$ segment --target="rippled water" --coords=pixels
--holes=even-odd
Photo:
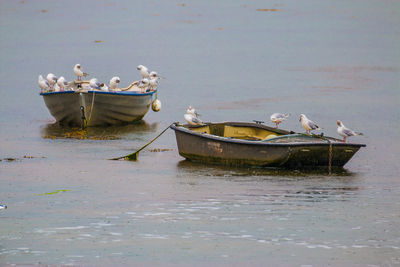
[[[395,1],[336,2],[311,0],[282,2],[182,1],[2,1],[0,5],[0,113],[0,202],[9,208],[0,212],[0,264],[113,265],[203,265],[368,266],[395,266],[400,264],[400,191],[399,170],[400,104],[399,4]],[[336,119],[365,134],[352,140],[366,144],[345,167],[329,175],[323,170],[294,171],[254,168],[232,168],[187,162],[178,155],[174,134],[170,130],[140,154],[138,162],[112,161],[106,159],[127,154],[143,145],[174,121],[182,121],[188,104],[195,106],[205,121],[239,121],[266,120],[273,112],[288,112],[293,115],[280,127],[301,132],[297,114],[304,113],[323,127],[325,134],[336,137]],[[72,66],[79,62],[90,75],[106,82],[114,75],[120,75],[123,87],[138,78],[137,65],[143,64],[167,77],[161,83],[159,94],[163,107],[160,113],[149,112],[142,122],[129,125],[91,128],[83,132],[55,125],[38,93],[37,76],[52,72],[69,80],[73,79]]]

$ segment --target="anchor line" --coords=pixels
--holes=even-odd
[[[90,122],[93,111],[94,105],[95,94],[95,91],[93,91],[93,93],[91,107],[90,111],[89,118],[87,121],[87,126]]]

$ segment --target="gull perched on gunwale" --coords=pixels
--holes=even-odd
[[[77,80],[79,80],[79,82],[82,78],[83,75],[85,77],[89,75],[88,73],[83,72],[80,64],[76,64],[74,67],[73,72],[74,70],[74,72],[77,76]]]
[[[49,82],[45,79],[44,79],[42,75],[39,75],[38,78],[38,82],[39,86],[42,90],[42,92],[44,92],[50,90],[50,86]]]
[[[0,210],[7,209],[7,206],[2,204],[0,204]]]
[[[300,117],[299,121],[300,121],[303,127],[306,131],[307,134],[310,134],[310,131],[315,130],[323,130],[318,125],[309,119],[303,114],[301,114]]]
[[[120,78],[116,76],[110,79],[109,89],[112,91],[118,91],[117,87],[118,87],[119,82],[120,84]]]
[[[272,122],[276,124],[276,128],[278,128],[278,125],[285,120],[291,115],[289,114],[275,113],[270,116],[271,123]]]
[[[148,68],[142,65],[139,65],[137,68],[140,72],[142,76],[142,78],[147,78],[147,80],[150,76],[150,74]]]
[[[194,126],[198,125],[202,125],[203,123],[199,118],[198,120],[197,113],[196,114],[195,109],[190,106],[189,106],[187,110],[185,116],[184,114],[184,118],[189,125]]]
[[[105,85],[101,83],[95,78],[92,78],[89,82],[90,88],[93,89],[101,90],[101,86],[102,87]]]
[[[193,114],[193,115],[197,117],[197,118],[201,116],[199,113],[197,113],[195,109],[191,106],[189,106],[187,110],[187,113]]]
[[[46,78],[50,85],[50,88],[54,89],[54,85],[56,84],[57,80],[56,74],[55,76],[53,73],[49,73],[46,77]]]
[[[137,86],[141,89],[141,93],[142,91],[143,93],[147,91],[149,84],[149,79],[145,78],[143,78],[139,83]]]
[[[64,91],[65,89],[68,85],[68,83],[62,75],[59,79],[58,77],[57,84],[58,88],[56,88],[56,91]]]
[[[362,134],[364,133],[356,132],[344,126],[342,122],[339,120],[338,119],[337,124],[338,125],[337,132],[338,134],[343,137],[343,142],[346,142],[346,138],[348,137],[360,135],[364,135]]]

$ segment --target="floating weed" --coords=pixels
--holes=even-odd
[[[96,40],[93,42],[97,43],[101,43],[105,41],[101,40]]]
[[[38,157],[34,156],[24,155],[23,158],[26,159],[41,158],[47,158],[44,156]]]
[[[163,149],[158,148],[149,150],[151,152],[159,152],[172,151],[172,149]]]
[[[119,138],[116,136],[110,135],[112,136],[88,136],[86,130],[75,130],[77,131],[67,132],[63,133],[61,136],[49,135],[44,136],[43,138],[55,140],[53,139],[77,139],[82,140],[86,139],[93,140],[115,140]]]
[[[187,5],[184,3],[180,3],[182,4],[178,4],[178,6],[185,7]]]
[[[17,161],[21,161],[22,159],[26,159],[41,158],[47,158],[43,156],[39,157],[24,155],[21,160],[21,158],[11,158],[11,157],[0,159],[0,163],[2,161],[12,162]]]
[[[70,191],[72,190],[67,190],[63,189],[65,190],[55,190],[57,191],[47,193],[39,194],[39,196],[52,195],[64,192]]]

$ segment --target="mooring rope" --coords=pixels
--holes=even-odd
[[[87,126],[90,122],[93,111],[94,105],[95,94],[95,91],[93,91],[93,93],[91,107],[90,111],[89,118],[87,121]]]
[[[329,153],[328,166],[328,170],[329,174],[331,174],[332,160],[332,149],[333,151],[332,143],[329,139],[325,139],[329,142]]]

